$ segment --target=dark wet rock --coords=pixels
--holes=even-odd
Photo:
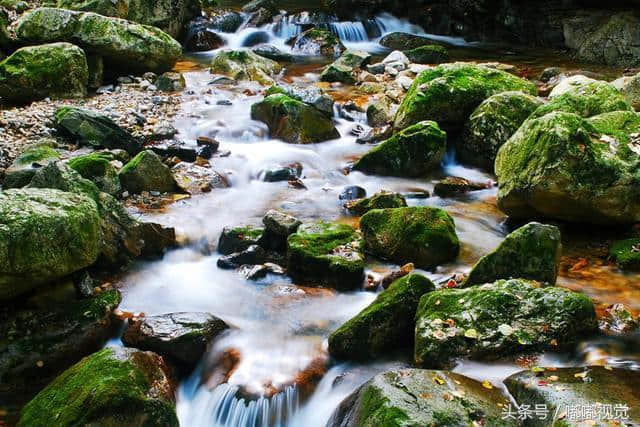
[[[294,56],[288,53],[284,52],[275,46],[270,44],[262,43],[252,47],[252,51],[256,54],[263,57],[276,61],[281,62],[291,62],[294,60]]]
[[[416,48],[404,51],[404,53],[412,63],[425,64],[440,64],[449,61],[449,54],[446,48],[438,45],[424,45]]]
[[[380,44],[385,47],[392,50],[398,50],[403,51],[415,49],[427,45],[432,45],[434,44],[433,40],[428,39],[428,38],[412,34],[399,32],[395,32],[386,35],[380,40]]]
[[[366,250],[385,259],[401,264],[412,262],[419,268],[432,269],[441,264],[455,260],[458,254],[460,246],[453,219],[450,215],[441,209],[428,207],[408,207],[402,208],[373,210],[361,217],[360,227],[364,237]]]
[[[155,80],[154,84],[158,90],[170,92],[179,91],[183,90],[186,86],[186,82],[182,73],[176,72],[165,72],[158,76]]]
[[[104,82],[104,61],[102,56],[94,54],[87,56],[88,75],[88,88],[93,89],[98,89],[103,86]]]
[[[350,201],[360,199],[366,197],[366,191],[364,188],[357,186],[349,186],[345,187],[339,196],[339,200],[343,200]]]
[[[330,82],[339,82],[347,84],[354,84],[356,81],[356,73],[369,62],[371,55],[363,51],[349,49],[344,51],[336,61],[324,68],[320,77],[321,81]]]
[[[407,205],[405,198],[400,194],[382,190],[379,192],[368,198],[359,199],[348,202],[344,205],[349,212],[355,215],[361,216],[374,209],[385,209],[406,207]]]
[[[177,188],[176,180],[173,176],[171,171],[153,151],[145,150],[138,154],[119,171],[120,182],[125,189],[134,195],[143,191],[174,192]]]
[[[542,425],[614,425],[618,422],[612,418],[616,415],[614,408],[627,407],[625,424],[633,425],[640,422],[640,403],[637,393],[637,385],[640,378],[638,371],[598,366],[588,366],[576,368],[539,368],[513,374],[503,382],[519,406],[529,405],[545,405],[549,412],[548,418]],[[595,410],[590,413],[585,411],[574,414],[567,413],[573,408],[600,408],[601,413]],[[610,408],[608,417],[606,406]]]
[[[461,127],[476,108],[486,99],[492,95],[506,91],[520,91],[534,95],[536,94],[536,88],[534,84],[504,71],[478,65],[466,63],[441,64],[433,69],[426,70],[418,75],[409,89],[396,115],[394,125],[395,129],[402,129],[424,120],[433,120],[446,129],[457,129]]]
[[[446,135],[435,122],[425,121],[416,124],[396,133],[392,137],[370,151],[354,164],[353,169],[364,173],[393,176],[422,177],[432,170],[438,168],[444,158],[446,147]]]
[[[68,166],[78,172],[82,177],[91,181],[97,186],[99,190],[116,197],[121,194],[121,188],[117,170],[111,163],[111,156],[97,152],[76,157],[68,161]]]
[[[270,85],[274,84],[273,77],[281,71],[281,66],[276,62],[272,60],[258,55],[250,51],[244,50],[224,50],[217,53],[211,63],[211,73],[224,75],[237,81],[252,80],[264,85]]]
[[[521,279],[514,279],[461,289],[446,289],[433,292],[422,298],[416,316],[415,345],[415,363],[421,366],[450,366],[458,356],[484,360],[567,346],[596,331],[597,327],[594,305],[588,297],[562,288],[554,287],[539,288],[537,283]]]
[[[461,160],[467,163],[485,168],[486,170],[493,171],[495,158],[499,149],[518,129],[522,124],[543,102],[536,97],[520,92],[504,92],[489,97],[478,106],[471,115],[465,126],[462,144],[459,145],[458,150]]]
[[[502,419],[502,408],[510,404],[509,398],[496,387],[488,388],[480,382],[453,372],[413,369],[404,369],[384,372],[375,376],[343,401],[333,414],[327,426],[334,427],[379,426],[461,426],[480,425],[505,427],[519,425],[517,421]]]
[[[470,181],[464,178],[456,177],[448,177],[435,184],[434,189],[434,194],[442,198],[453,197],[465,194],[469,192],[481,190],[489,188],[488,184],[484,183],[479,183]]]
[[[111,334],[112,314],[120,302],[120,295],[116,290],[103,292],[92,298],[68,302],[53,309],[49,307],[43,310],[22,310],[0,323],[0,398],[5,402],[13,402],[22,403],[38,392],[57,375],[83,357],[99,349]]]
[[[139,223],[137,230],[140,237],[144,242],[144,245],[141,251],[140,256],[147,258],[155,258],[160,257],[166,252],[168,248],[176,247],[177,243],[175,229],[172,227],[165,227],[160,224],[149,222]]]
[[[262,44],[266,43],[271,39],[268,33],[264,31],[258,31],[253,33],[252,33],[244,39],[242,43],[242,47],[251,47]]]
[[[55,98],[80,98],[86,96],[89,75],[86,57],[82,49],[68,43],[52,43],[35,46],[30,46],[19,49],[0,62],[0,97],[7,102],[21,104],[50,97]]]
[[[242,227],[224,228],[220,237],[218,244],[218,252],[224,255],[229,255],[233,253],[244,251],[250,247],[257,244],[265,229],[251,226],[244,226]]]
[[[356,139],[356,143],[361,144],[375,144],[381,142],[390,138],[393,136],[393,129],[391,125],[387,126],[372,128],[364,132]]]
[[[627,110],[599,115],[586,120],[575,114],[560,112],[555,112],[536,119],[528,119],[499,151],[496,160],[496,172],[500,186],[498,194],[498,207],[510,216],[517,218],[528,218],[543,216],[573,222],[604,224],[630,224],[640,221],[640,189],[637,172],[640,161],[640,148],[636,136],[640,128],[640,118],[634,113]]]
[[[217,267],[224,269],[236,269],[243,265],[255,265],[264,263],[267,259],[267,253],[260,245],[251,245],[245,250],[220,257],[217,262]]]
[[[60,155],[55,149],[56,145],[54,140],[43,139],[38,142],[27,146],[6,170],[3,185],[4,189],[23,187],[29,184],[38,169],[44,166],[50,162],[58,160]]]
[[[550,81],[554,78],[563,74],[563,70],[561,68],[557,67],[547,67],[542,71],[540,75],[539,80],[546,83]]]
[[[255,12],[261,8],[268,9],[272,11],[277,11],[277,6],[274,0],[252,0],[244,5],[242,8],[242,12],[251,13]]]
[[[214,9],[208,13],[209,21],[212,29],[228,33],[234,33],[237,31],[244,21],[243,15],[235,11],[227,9]]]
[[[640,271],[640,238],[632,238],[630,239],[620,240],[612,243],[609,249],[609,255],[623,271]]]
[[[304,224],[299,227],[296,233],[289,236],[287,252],[287,269],[290,275],[295,281],[317,285],[324,285],[341,290],[351,290],[359,288],[362,284],[364,272],[364,256],[361,249],[362,243],[359,234],[350,226],[343,224],[319,222],[311,224]]]
[[[195,162],[197,157],[196,147],[191,146],[186,144],[182,141],[175,140],[171,140],[166,142],[154,143],[146,145],[145,148],[152,151],[162,158],[172,157],[176,157],[185,162]]]
[[[293,42],[292,49],[294,53],[298,53],[310,55],[338,57],[346,49],[338,37],[331,32],[327,30],[319,28],[312,28],[298,35]]]
[[[191,52],[201,52],[213,50],[219,48],[224,45],[224,40],[219,35],[214,32],[213,26],[210,20],[204,17],[198,17],[190,22],[187,30],[187,34],[184,42],[185,50]]]
[[[390,287],[379,294],[375,301],[335,331],[329,337],[329,352],[333,357],[343,360],[371,360],[377,357],[388,355],[400,349],[412,348],[413,344],[413,334],[415,323],[415,315],[421,296],[436,289],[435,285],[426,277],[416,274],[411,274],[393,282]]]
[[[273,138],[280,138],[286,142],[302,144],[320,142],[341,137],[332,120],[319,110],[303,102],[283,94],[274,94],[267,97],[262,101],[251,106],[251,118],[266,123]]]
[[[492,282],[500,279],[519,278],[533,280],[552,285],[556,282],[562,248],[560,230],[554,226],[532,222],[516,230],[508,235],[494,251],[486,255],[475,264],[464,283],[464,287]]]
[[[206,193],[216,189],[225,188],[230,187],[227,178],[213,169],[208,167],[200,166],[191,163],[181,162],[172,167],[171,171],[178,187],[180,190],[192,195]]]
[[[20,41],[27,43],[69,42],[76,44],[88,54],[98,54],[102,56],[108,68],[121,71],[141,72],[150,71],[159,72],[169,70],[179,58],[182,52],[180,44],[170,36],[157,28],[133,23],[125,20],[107,17],[93,13],[86,13],[54,8],[39,8],[24,15],[19,19],[16,29],[17,36]]]
[[[85,358],[64,372],[22,409],[18,426],[49,426],[54,419],[62,425],[110,425],[122,423],[131,427],[154,426],[179,426],[175,408],[175,384],[170,370],[161,357],[153,353],[130,349],[109,347]]]
[[[126,346],[154,352],[177,362],[191,367],[197,363],[205,352],[209,343],[229,326],[220,319],[208,313],[188,312],[181,312],[128,320],[129,324],[122,337],[123,342]]]
[[[332,97],[316,86],[305,86],[297,84],[289,85],[281,85],[270,87],[265,94],[266,97],[275,94],[284,94],[312,106],[330,117],[333,116],[334,101]]]
[[[613,334],[628,334],[637,331],[640,326],[640,319],[634,318],[633,314],[625,305],[618,303],[610,306],[605,310],[606,314],[600,319],[600,329],[606,333]]]
[[[302,173],[302,165],[296,162],[287,166],[280,167],[269,169],[260,173],[264,182],[274,182],[287,181],[293,179],[299,178]]]
[[[62,107],[57,110],[54,122],[58,130],[78,144],[87,145],[98,148],[106,148],[123,149],[133,156],[141,150],[141,144],[126,131],[119,126],[108,117],[102,114],[89,110],[72,107]]]

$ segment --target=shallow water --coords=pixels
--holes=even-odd
[[[177,68],[185,72],[187,84],[180,115],[174,120],[181,139],[195,145],[196,136],[214,136],[231,156],[211,159],[212,168],[226,176],[232,186],[178,202],[161,212],[143,213],[151,219],[176,228],[186,247],[169,252],[161,261],[142,263],[119,281],[123,294],[121,309],[150,315],[181,311],[209,311],[234,327],[218,340],[193,374],[182,382],[178,395],[178,413],[182,426],[226,425],[231,426],[323,426],[341,400],[376,373],[410,363],[402,358],[364,365],[332,364],[327,358],[326,339],[330,332],[372,302],[376,295],[370,292],[339,293],[335,291],[297,287],[286,277],[270,276],[257,282],[247,281],[236,272],[217,269],[215,246],[223,226],[259,223],[267,209],[277,208],[308,222],[317,219],[353,222],[342,210],[337,196],[348,184],[364,187],[369,195],[383,189],[405,193],[427,190],[431,193],[436,180],[451,174],[485,182],[496,177],[457,163],[454,155],[448,156],[441,172],[422,180],[369,176],[359,173],[344,174],[345,167],[372,147],[356,144],[349,132],[356,123],[366,127],[364,115],[358,116],[359,123],[335,118],[342,138],[314,145],[293,145],[270,139],[265,125],[250,119],[250,105],[262,98],[263,88],[250,82],[231,87],[209,85],[211,76],[203,65],[215,51],[189,56],[197,61],[180,63]],[[408,204],[444,207],[454,218],[463,249],[457,261],[425,274],[436,282],[458,272],[466,272],[479,257],[496,247],[510,229],[495,203],[497,189],[493,188],[455,199],[408,199]],[[637,277],[626,276],[604,262],[599,255],[579,250],[580,245],[569,241],[559,284],[585,293],[602,303],[623,302],[639,310],[640,285]],[[546,354],[532,361],[508,361],[493,364],[463,361],[454,370],[499,385],[504,378],[529,363],[568,366],[589,362],[638,367],[637,343],[621,343],[614,339],[586,342],[573,354]],[[303,166],[303,180],[308,190],[293,189],[285,183],[264,183],[258,179],[262,170],[299,161]],[[253,31],[268,31],[271,43],[288,50],[284,41],[294,30],[270,28],[248,29],[224,35],[230,47],[239,47]],[[316,84],[322,63],[308,57],[305,65],[291,65],[284,79],[305,84]],[[377,53],[383,52],[376,38],[356,40],[361,26],[339,24],[333,28],[352,39],[346,44]],[[217,382],[216,361],[230,352],[239,355],[239,363],[224,385]],[[386,14],[378,18],[383,32],[398,31],[425,32]],[[544,59],[509,56],[510,62],[527,68],[544,66]],[[472,45],[460,40],[446,39],[449,44],[463,44],[471,59],[486,57],[486,50],[468,50]],[[393,266],[372,259],[367,262],[367,271],[377,275]],[[577,272],[569,268],[582,257],[588,258],[588,265]],[[201,248],[212,243],[214,251],[210,255]],[[351,92],[344,90],[335,97],[348,98]],[[216,105],[219,100],[230,100],[232,105]]]

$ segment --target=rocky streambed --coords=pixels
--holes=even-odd
[[[11,425],[355,426],[402,425],[633,425],[640,423],[638,393],[638,312],[640,308],[640,161],[639,74],[602,63],[582,63],[552,51],[486,44],[440,35],[384,12],[342,20],[323,7],[265,1],[225,2],[221,5],[180,2],[79,3],[64,0],[57,3],[3,2],[8,31],[0,31],[0,47],[8,56],[0,65],[0,312],[0,423]]]

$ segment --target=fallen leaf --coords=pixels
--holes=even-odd
[[[436,383],[440,385],[446,384],[445,383],[445,381],[441,378],[437,376],[434,376],[433,378]]]
[[[487,389],[493,389],[493,385],[487,380],[486,380],[482,382],[482,386]]]
[[[572,266],[569,271],[571,272],[575,272],[583,269],[589,265],[588,260],[585,258],[580,258],[579,261]]]
[[[469,329],[465,331],[464,336],[468,338],[475,339],[479,338],[478,337],[478,334],[476,330],[474,329]]]

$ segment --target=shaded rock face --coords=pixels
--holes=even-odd
[[[210,341],[229,327],[225,322],[208,313],[172,313],[164,315],[154,316],[131,320],[122,338],[125,345],[143,350],[153,351],[161,355],[188,366],[194,366],[205,352]]]
[[[509,403],[509,399],[497,388],[486,389],[480,382],[459,374],[443,371],[412,369],[404,369],[393,371],[388,371],[377,375],[344,400],[333,414],[327,425],[331,427],[420,426],[465,426],[474,424],[492,426],[513,426],[520,425],[515,421],[502,419],[501,408]]]
[[[568,407],[587,407],[611,405],[615,407],[624,405],[629,408],[625,422],[631,425],[640,423],[640,399],[637,392],[637,385],[640,380],[639,371],[597,366],[570,368],[537,369],[538,372],[528,371],[523,371],[510,376],[504,382],[513,397],[518,405],[547,405],[550,416],[544,425],[558,425],[566,422],[562,417]],[[593,414],[583,413],[581,418],[571,421],[586,425],[598,423],[597,413]]]
[[[43,390],[22,409],[18,426],[48,426],[54,418],[61,425],[125,425],[137,427],[148,426],[179,426],[175,410],[174,385],[170,371],[162,358],[154,353],[122,348],[107,348],[85,358],[64,372]]]
[[[38,46],[30,46],[19,49],[0,63],[0,98],[11,103],[24,103],[49,97],[64,98],[78,98],[86,95],[89,75],[86,56],[82,49],[68,43],[52,43]]]
[[[23,187],[29,183],[39,168],[51,162],[59,159],[59,153],[54,149],[56,141],[43,139],[40,142],[29,145],[25,149],[14,161],[6,171],[3,186],[5,189]]]
[[[458,356],[489,360],[504,356],[511,356],[533,351],[568,345],[597,330],[594,305],[587,296],[556,287],[539,288],[536,282],[515,279],[461,289],[448,289],[436,291],[422,297],[416,316],[415,343],[415,363],[421,366],[433,367],[450,366]]]
[[[17,313],[9,319],[2,322],[0,338],[0,399],[6,402],[22,403],[40,390],[57,375],[83,357],[99,349],[111,334],[112,314],[120,301],[120,294],[114,290],[104,292],[93,298],[67,302],[59,308],[53,310],[49,308],[43,311],[25,310]]]
[[[415,322],[415,314],[421,296],[436,289],[434,284],[424,276],[411,274],[393,282],[386,290],[379,294],[374,302],[331,334],[329,338],[329,353],[334,357],[344,360],[367,360],[392,353],[398,350],[412,347]]]
[[[99,153],[92,153],[86,155],[75,157],[68,162],[69,167],[77,171],[83,178],[88,179],[96,184],[99,190],[117,197],[121,192],[121,187],[116,168],[110,162],[111,155]]]

